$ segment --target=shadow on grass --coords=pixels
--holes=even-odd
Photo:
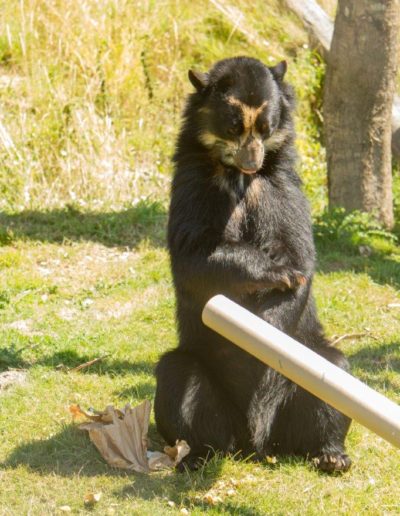
[[[352,353],[347,353],[353,371],[355,372],[356,376],[360,376],[362,381],[366,382],[370,386],[381,391],[389,390],[398,391],[398,383],[393,383],[386,373],[393,372],[400,375],[400,341],[388,343],[380,343],[375,346],[364,347]]]
[[[325,212],[316,219],[313,228],[318,258],[318,271],[324,273],[339,271],[348,271],[367,274],[375,281],[381,284],[388,284],[396,287],[400,287],[400,249],[396,242],[396,235],[381,228],[377,222],[372,219],[370,215],[358,212],[347,213],[340,208]]]
[[[192,505],[205,512],[239,514],[246,516],[257,516],[264,513],[255,508],[240,503],[236,503],[229,497],[215,506],[209,505],[202,501],[202,495],[212,487],[221,475],[224,459],[217,457],[213,458],[198,471],[181,473],[175,472],[169,473],[161,472],[148,475],[125,471],[108,466],[90,441],[86,432],[80,430],[75,426],[69,425],[63,427],[61,431],[47,439],[36,440],[17,446],[0,466],[3,470],[8,469],[15,469],[22,466],[39,475],[57,475],[63,477],[84,477],[109,476],[128,480],[126,484],[114,490],[114,496],[120,499],[140,498],[147,501],[154,499],[172,501],[178,506],[182,504],[187,506]],[[155,426],[151,424],[149,430],[149,435],[154,448],[162,449],[162,443],[154,446],[156,431]],[[195,498],[194,492],[199,495],[199,499]]]
[[[222,459],[214,459],[198,472],[182,473],[175,472],[169,473],[161,472],[148,475],[118,469],[108,466],[90,441],[87,432],[80,430],[74,425],[63,426],[61,431],[47,439],[35,440],[17,446],[0,466],[3,470],[8,469],[14,469],[23,466],[40,475],[57,475],[63,477],[73,477],[78,475],[82,477],[110,476],[127,479],[127,484],[115,490],[114,495],[119,499],[140,498],[144,500],[160,499],[173,500],[178,506],[189,490],[197,489],[201,491],[206,491],[212,486],[220,475],[222,464]],[[156,432],[155,426],[150,423],[149,436],[153,445],[151,449],[157,448],[161,450],[164,443],[154,444],[157,440],[161,441],[160,437],[154,439]],[[248,508],[243,514],[258,514]]]
[[[370,257],[361,256],[357,246],[340,245],[340,243],[317,242],[317,248],[318,264],[317,271],[324,274],[339,271],[347,271],[367,274],[376,282],[383,285],[390,285],[396,288],[400,288],[400,261],[393,259],[390,255],[373,250]]]
[[[61,372],[67,372],[72,369],[98,358],[99,354],[94,355],[80,354],[73,350],[65,350],[56,352],[51,355],[44,356],[34,360],[28,360],[23,357],[26,347],[18,348],[12,344],[5,347],[0,347],[0,371],[6,370],[10,368],[16,368],[27,369],[33,366],[43,366],[55,369]],[[99,375],[106,374],[112,376],[128,374],[137,374],[152,375],[155,367],[155,362],[149,361],[124,360],[114,359],[112,355],[104,357],[101,361],[80,370],[80,374],[94,374]]]
[[[134,248],[143,240],[149,240],[153,246],[165,246],[165,236],[166,214],[165,208],[159,203],[155,202],[142,201],[135,206],[122,211],[103,212],[83,212],[71,207],[49,211],[26,211],[10,214],[0,211],[0,244],[7,244],[17,239],[57,243],[63,243],[71,241],[91,241],[100,243],[106,246],[122,246]]]
[[[33,440],[17,446],[0,466],[4,468],[16,468],[21,465],[25,466],[39,474],[47,475],[53,473],[62,476],[72,476],[76,475],[93,476],[99,475],[126,476],[127,472],[109,467],[101,457],[95,448],[90,442],[87,433],[72,425],[62,427],[61,431],[51,437],[44,439]]]

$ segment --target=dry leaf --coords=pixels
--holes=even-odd
[[[115,410],[112,406],[108,406],[102,415],[97,414],[98,419],[91,422],[81,424],[79,428],[89,431],[89,436],[102,455],[111,466],[127,469],[131,469],[138,472],[145,473],[149,472],[149,468],[146,455],[147,449],[147,433],[151,407],[149,401],[145,401],[141,404],[133,409],[128,403],[123,411]],[[124,417],[119,417],[121,413]]]
[[[267,456],[266,459],[267,463],[272,464],[276,464],[277,462],[277,458],[274,456]]]
[[[71,507],[67,505],[64,505],[59,507],[59,510],[63,512],[71,512]]]
[[[111,405],[106,407],[105,411],[97,411],[93,409],[83,410],[78,404],[73,404],[69,406],[69,410],[72,415],[73,419],[77,419],[79,417],[85,417],[93,421],[103,423],[112,423],[114,418],[114,414],[119,418],[123,420],[124,414],[120,409],[115,409]]]
[[[99,502],[101,498],[102,494],[101,492],[97,493],[87,493],[84,497],[84,501],[85,505],[93,505]]]
[[[83,415],[92,421],[78,425],[80,429],[87,430],[90,438],[106,461],[112,466],[144,473],[165,468],[172,468],[182,460],[189,452],[190,448],[185,441],[177,441],[175,447],[168,447],[169,454],[147,451],[147,436],[151,407],[150,402],[146,399],[143,403],[133,408],[128,403],[123,410],[116,409],[112,406],[108,406],[103,412],[93,411],[87,412],[82,410],[78,405],[70,405],[70,412],[74,418]]]
[[[150,470],[155,471],[163,469],[169,469],[174,467],[174,462],[169,456],[162,452],[158,451],[147,451],[147,455],[148,463]]]
[[[212,492],[207,492],[203,497],[203,501],[211,505],[216,505],[223,502],[222,497]]]
[[[221,480],[216,483],[214,487],[205,493],[202,498],[203,501],[211,505],[216,505],[223,502],[223,496],[232,496],[237,494],[236,487],[239,483],[237,480],[231,478],[227,480]]]
[[[69,412],[71,413],[72,417],[74,420],[80,417],[85,416],[84,412],[80,409],[80,406],[76,404],[73,404],[69,406]]]
[[[171,447],[169,446],[165,446],[164,449],[165,454],[172,459],[175,465],[181,462],[183,458],[189,454],[190,450],[189,446],[185,440],[177,440],[175,446]]]

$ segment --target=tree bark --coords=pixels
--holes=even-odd
[[[324,119],[328,168],[329,198],[330,206],[342,206],[349,210],[358,209],[375,213],[384,225],[389,228],[393,226],[391,158],[391,116],[398,56],[399,0],[339,0],[326,76],[324,106]]]
[[[284,0],[287,7],[297,15],[302,21],[309,33],[312,45],[317,48],[327,62],[333,33],[334,24],[330,17],[315,0]],[[400,160],[400,96],[395,94],[392,109],[392,153],[395,158]]]

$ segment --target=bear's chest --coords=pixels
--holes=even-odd
[[[264,178],[256,176],[249,181],[242,190],[238,189],[233,189],[228,192],[229,197],[226,218],[222,223],[224,240],[228,242],[245,242],[255,244],[259,246],[277,236],[276,234],[279,227],[279,221],[277,221],[275,206],[276,202],[270,187]]]

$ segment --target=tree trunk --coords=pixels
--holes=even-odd
[[[332,38],[334,25],[332,20],[315,0],[284,0],[286,6],[300,18],[309,32],[311,43],[321,54],[327,62]],[[400,97],[395,93],[392,108],[392,154],[396,159],[400,161]]]
[[[393,226],[391,158],[391,112],[394,92],[398,53],[398,34],[400,22],[399,9],[399,0],[339,0],[331,48],[328,61],[325,88],[324,110],[330,206],[342,206],[349,210],[357,209],[375,213],[387,228]]]

